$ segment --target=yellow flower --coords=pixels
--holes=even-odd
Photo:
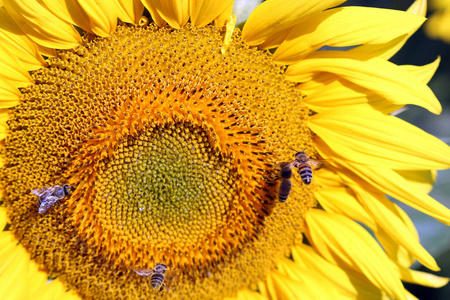
[[[448,280],[409,269],[415,259],[433,271],[439,269],[431,255],[420,245],[416,230],[407,215],[385,196],[391,196],[449,225],[450,211],[427,195],[433,184],[436,170],[450,167],[450,150],[443,142],[389,114],[410,103],[440,114],[441,106],[427,85],[440,60],[425,66],[398,66],[387,61],[424,22],[425,1],[417,0],[407,12],[359,7],[334,8],[344,1],[265,1],[252,12],[241,31],[235,28],[236,18],[231,14],[233,1],[112,0],[108,1],[66,0],[4,1],[0,9],[0,115],[2,151],[0,226],[0,299],[61,299],[65,298],[126,299],[158,298],[177,299],[375,299],[384,298],[405,299],[410,297],[401,281],[436,287],[444,286]],[[314,172],[310,186],[304,173],[315,160],[322,163]],[[312,160],[298,163],[293,155],[303,150]],[[168,266],[165,277],[153,269],[159,262]],[[372,230],[375,239],[361,225]]]
[[[450,43],[450,0],[430,0],[430,6],[433,12],[428,21],[425,25],[425,31],[429,37],[436,39],[440,39],[446,43]]]

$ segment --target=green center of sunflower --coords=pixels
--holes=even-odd
[[[2,182],[14,233],[40,266],[86,298],[152,297],[156,294],[147,277],[134,273],[137,268],[151,269],[158,263],[165,263],[178,271],[177,277],[166,282],[172,296],[203,299],[230,296],[262,279],[302,233],[304,212],[315,203],[309,188],[295,180],[287,203],[278,202],[279,181],[266,180],[280,162],[294,160],[293,148],[312,152],[310,135],[307,125],[309,110],[302,104],[300,92],[283,78],[283,69],[272,62],[269,53],[249,48],[240,39],[240,33],[236,32],[226,54],[220,52],[224,33],[213,27],[175,29],[150,27],[119,26],[117,32],[107,38],[97,38],[71,51],[59,51],[57,57],[48,59],[49,66],[34,72],[35,85],[23,90],[23,102],[11,111],[10,128],[3,156]],[[64,184],[72,186],[71,194],[42,214],[37,212],[37,199],[29,190]]]
[[[92,205],[98,208],[98,215],[103,228],[108,228],[120,235],[129,236],[139,245],[157,244],[160,254],[156,254],[161,261],[167,260],[171,253],[207,243],[208,239],[215,238],[217,233],[222,233],[226,228],[227,215],[233,210],[232,205],[237,205],[236,188],[236,171],[231,169],[232,162],[230,158],[222,157],[210,147],[206,133],[200,129],[182,124],[178,124],[167,128],[156,128],[120,143],[115,151],[113,159],[105,163],[96,180],[95,197]]]

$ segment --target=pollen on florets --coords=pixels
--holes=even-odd
[[[249,48],[240,39],[237,29],[226,52],[221,54],[225,33],[213,27],[175,29],[139,26],[119,26],[116,33],[106,38],[96,38],[71,51],[59,51],[57,57],[48,59],[49,67],[32,73],[36,84],[23,90],[23,102],[11,112],[10,133],[6,142],[2,177],[14,233],[36,261],[51,274],[59,276],[82,296],[103,298],[132,295],[138,297],[155,296],[149,282],[135,274],[134,268],[151,268],[161,261],[179,270],[179,276],[168,284],[174,296],[202,299],[234,295],[238,289],[256,283],[274,266],[275,258],[283,255],[302,229],[304,212],[315,203],[302,185],[295,183],[289,201],[280,206],[277,199],[277,185],[263,180],[278,162],[292,160],[291,149],[310,148],[311,140],[307,126],[308,110],[302,103],[299,90],[283,80],[283,69],[273,64],[269,53]],[[75,187],[69,197],[41,216],[35,211],[35,199],[28,191],[32,188],[62,183]],[[248,276],[239,277],[244,268]]]

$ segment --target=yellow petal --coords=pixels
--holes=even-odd
[[[395,171],[411,184],[415,185],[418,188],[425,194],[429,194],[433,188],[437,175],[437,171],[433,170],[434,171],[424,170],[397,170]]]
[[[0,275],[0,299],[24,299],[24,295],[26,291],[27,277],[28,266],[30,262],[29,257],[23,248],[19,247],[15,247],[15,250],[9,258],[10,260],[8,267],[6,267]]]
[[[449,282],[449,278],[444,277],[440,277],[429,273],[399,267],[399,268],[403,281],[411,283],[435,288],[439,288],[445,286]]]
[[[9,113],[6,111],[2,111],[4,110],[0,111],[0,141],[6,138],[7,134],[7,129],[8,127],[6,122],[9,120]],[[0,229],[2,229],[1,227]]]
[[[440,57],[438,57],[435,61],[429,64],[422,66],[406,65],[398,66],[403,69],[409,73],[415,76],[420,80],[425,83],[428,83],[431,79],[435,73],[440,63]]]
[[[286,30],[282,32],[278,32],[272,35],[267,38],[266,39],[264,43],[260,45],[260,48],[263,49],[270,49],[278,47],[281,43],[285,40],[289,33],[289,30]]]
[[[27,284],[26,295],[24,299],[34,299],[38,298],[36,296],[40,294],[40,290],[45,287],[46,287],[47,283],[47,275],[45,272],[39,271],[38,265],[35,263],[31,261],[29,264],[29,269],[27,270],[28,278]]]
[[[378,240],[385,250],[391,260],[397,265],[409,268],[416,260],[406,248],[401,245],[391,237],[391,235],[385,231],[382,227],[379,227],[375,233]],[[419,236],[414,224],[407,214],[399,207],[395,204],[396,211],[404,224],[408,229],[411,236],[413,238],[419,242]]]
[[[336,299],[336,297],[328,297],[334,290],[332,289],[324,290],[316,289],[319,283],[318,279],[312,276],[305,279],[309,281],[303,283],[293,279],[288,276],[284,275],[277,271],[272,271],[267,278],[267,282],[268,288],[270,292],[271,299],[280,299],[278,300],[288,299]]]
[[[278,48],[274,54],[273,59],[274,61],[285,64],[290,64],[298,61],[309,54],[324,46],[340,47],[355,46],[363,44],[384,44],[410,31],[419,28],[426,18],[401,11],[386,9],[359,7],[340,7],[315,14],[296,25],[290,30],[286,39]]]
[[[345,187],[346,185],[338,175],[329,168],[321,168],[321,169],[314,173],[314,179],[316,184],[321,187],[331,188],[332,187]]]
[[[0,63],[1,77],[5,80],[9,81],[13,86],[18,87],[25,87],[31,85],[33,81],[23,63],[19,61],[18,57],[8,49],[0,44]]]
[[[42,0],[48,10],[63,20],[67,22],[75,25],[90,33],[93,33],[91,29],[89,18],[87,14],[76,0]]]
[[[358,107],[343,107],[325,111],[310,118],[309,128],[325,141],[332,150],[347,160],[353,162],[381,167],[406,170],[411,169],[447,169],[450,165],[450,147],[435,137],[426,133],[420,129],[400,119],[374,110],[362,109]]]
[[[141,17],[143,15],[144,7],[141,1],[139,0],[118,0],[120,4],[120,5],[125,12],[125,14],[121,14],[121,15],[120,19],[125,22],[138,24]]]
[[[345,179],[348,183],[354,182],[364,186],[367,183],[384,193],[434,218],[447,225],[450,225],[450,210],[414,186],[410,184],[400,175],[391,169],[387,168],[364,165],[353,163],[343,160],[339,160],[334,153],[322,143],[317,149],[321,156],[325,158],[332,157],[341,167],[337,171],[341,177]],[[316,146],[319,141],[316,141]]]
[[[39,293],[39,295],[40,299],[44,300],[49,299],[61,299],[65,300],[80,299],[74,292],[73,290],[67,291],[67,289],[64,285],[59,279],[54,279],[56,280],[51,281],[46,287],[41,289],[41,293]]]
[[[395,104],[413,104],[421,106],[429,110],[434,113],[440,113],[441,107],[439,102],[429,87],[422,83],[419,79],[392,63],[376,58],[370,59],[363,55],[352,53],[348,51],[319,51],[312,54],[303,60],[290,66],[286,71],[286,78],[291,81],[298,82],[304,82],[312,79],[314,75],[320,72],[327,72],[335,74],[358,85],[371,90]]]
[[[77,0],[80,5],[89,17],[90,24],[89,25],[92,32],[97,35],[103,37],[109,36],[113,32],[116,30],[117,24],[117,19],[121,17],[120,13],[122,12],[125,15],[119,4],[116,0],[111,0],[107,2],[94,1],[90,0]]]
[[[150,11],[152,16],[157,15],[166,22],[172,27],[178,29],[185,25],[189,19],[189,0],[144,0],[143,3]],[[156,23],[160,26],[159,22]]]
[[[11,85],[8,81],[6,81],[0,77],[0,109],[13,107],[19,104],[21,95],[20,91],[15,87]]]
[[[215,26],[218,27],[223,27],[227,21],[233,13],[233,4],[231,4],[228,8],[217,17],[214,21]]]
[[[6,208],[4,207],[0,207],[0,230],[1,230],[0,232],[5,228],[7,221]]]
[[[17,254],[16,251],[16,247],[17,241],[13,235],[10,231],[2,231],[4,232],[0,232],[0,274],[10,266],[12,257]]]
[[[47,274],[39,270],[37,264],[30,260],[30,256],[26,250],[20,245],[11,231],[4,231],[0,233],[0,299],[34,299],[38,300],[59,299],[80,299],[72,292],[66,292],[66,289],[59,280],[53,280],[51,284],[47,284]],[[5,214],[6,209],[0,208],[0,214]]]
[[[309,232],[307,233],[313,245],[324,258],[331,262],[341,263],[362,273],[375,285],[386,292],[387,294],[396,299],[407,299],[401,282],[399,278],[400,274],[395,270],[383,251],[369,233],[356,223],[345,217],[337,214],[327,213],[323,211],[315,209],[311,209],[306,216],[306,220]]]
[[[340,214],[346,216],[351,219],[360,222],[364,224],[373,230],[377,227],[374,220],[372,218],[365,210],[357,200],[355,195],[351,189],[343,187],[336,187],[332,188],[321,189],[313,193],[320,204],[325,210],[325,211]]]
[[[345,106],[359,106],[368,109],[375,109],[385,113],[389,113],[402,107],[402,105],[393,104],[384,98],[372,91],[368,89],[355,84],[349,81],[329,73],[319,73],[311,80],[301,84],[297,87],[307,96],[304,100],[306,105],[312,110],[316,112],[322,112],[333,108]]]
[[[407,12],[425,17],[427,12],[427,1],[425,0],[416,0],[407,10]]]
[[[390,260],[397,265],[400,265],[409,268],[416,260],[406,248],[398,244],[386,231],[381,228],[378,228],[375,234],[378,241],[382,246]]]
[[[295,281],[295,287],[291,287],[297,289],[298,289],[309,296],[309,298],[314,299],[335,299],[339,298],[339,294],[336,286],[329,280],[319,272],[316,270],[308,269],[298,263],[286,258],[282,258],[278,263],[277,268],[281,274]],[[320,291],[317,290],[317,286],[322,286]],[[308,297],[305,294],[302,298]]]
[[[257,285],[259,291],[266,299],[270,299],[270,297],[269,293],[268,288],[265,282],[259,281]]]
[[[373,57],[378,57],[385,60],[389,59],[400,50],[409,38],[415,33],[416,29],[413,29],[405,35],[398,37],[391,41],[385,44],[375,45],[363,45],[350,50],[349,51],[353,53],[359,53],[367,55]],[[424,17],[425,17],[426,13],[426,0],[416,0],[410,7],[406,12]]]
[[[295,262],[304,266],[307,271],[305,271],[305,277],[312,270],[322,273],[324,280],[331,280],[334,284],[334,288],[338,289],[340,294],[343,299],[354,299],[358,298],[363,299],[372,299],[377,300],[382,299],[380,289],[376,287],[368,280],[362,277],[361,274],[347,268],[333,264],[327,261],[314,251],[312,247],[303,244],[292,248],[292,255]]]
[[[233,5],[233,0],[218,1],[202,0],[191,0],[189,3],[189,11],[191,22],[194,26],[200,27],[204,26],[208,24],[214,20],[231,6]]]
[[[26,282],[23,277],[26,273],[27,261],[24,260],[22,256],[16,256],[12,258],[11,264],[0,276],[0,299],[24,299],[24,294],[26,290]]]
[[[166,22],[161,16],[158,12],[155,5],[154,1],[150,0],[141,0],[145,7],[149,11],[154,22],[160,27],[164,26],[166,23]]]
[[[41,55],[49,57],[56,57],[57,55],[56,50],[52,48],[45,47],[40,45],[37,45],[39,52]]]
[[[390,201],[381,193],[370,192],[369,190],[363,190],[355,185],[351,187],[357,194],[359,200],[379,226],[397,243],[405,248],[421,263],[428,268],[435,271],[440,270],[432,256],[423,248],[414,232],[411,232],[407,226],[403,222],[398,211],[399,209],[395,204]]]
[[[47,64],[39,53],[36,44],[32,42],[29,38],[25,36],[21,29],[17,27],[12,19],[9,15],[4,7],[0,7],[0,38],[3,46],[11,51],[23,63],[25,70],[35,70]]]
[[[316,112],[320,112],[340,106],[354,106],[358,105],[362,107],[373,108],[387,114],[391,113],[401,108],[403,106],[390,103],[388,100],[382,97],[371,90],[362,87],[335,75],[328,73],[319,73],[310,80],[299,85],[298,88],[307,96],[304,100],[306,105],[312,110]],[[403,65],[399,67],[406,71],[417,78],[424,83],[428,83],[439,65],[440,57],[432,63],[422,66]]]
[[[67,49],[72,48],[82,43],[80,35],[78,33],[71,24],[61,19],[49,11],[38,1],[17,0],[4,2],[5,7],[11,17],[14,21],[29,38],[36,43],[45,47],[60,49]]]
[[[271,0],[264,2],[255,9],[249,17],[243,28],[242,36],[244,41],[250,45],[257,45],[262,44],[266,41],[268,37],[281,32],[298,23],[303,19],[326,9],[340,4],[346,0],[328,0],[318,1],[296,0]]]

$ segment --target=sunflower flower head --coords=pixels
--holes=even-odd
[[[450,167],[450,149],[439,140],[389,114],[407,104],[420,105],[438,114],[441,106],[427,85],[439,61],[423,67],[397,66],[387,61],[423,22],[424,4],[419,0],[406,12],[356,7],[334,8],[343,1],[267,1],[256,8],[240,31],[232,14],[233,1],[110,1],[106,4],[86,1],[45,1],[33,3],[16,0],[0,5],[1,64],[8,71],[0,76],[2,160],[0,176],[2,203],[0,210],[3,281],[33,282],[33,289],[14,289],[17,299],[40,296],[44,299],[60,298],[137,299],[145,298],[188,299],[276,299],[362,297],[369,299],[384,296],[406,300],[407,294],[401,280],[439,288],[447,280],[408,269],[416,259],[432,270],[438,269],[434,260],[420,244],[410,218],[384,195],[390,195],[448,224],[450,212],[427,195],[435,170]],[[367,225],[383,248],[366,230],[354,221]],[[324,46],[333,46],[337,50],[317,51]],[[339,47],[361,46],[341,52]]]

